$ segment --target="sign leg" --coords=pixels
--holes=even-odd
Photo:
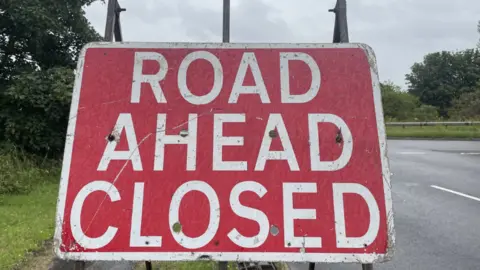
[[[221,270],[227,270],[228,268],[228,262],[219,262],[218,265],[218,269]]]
[[[362,270],[373,270],[373,264],[362,264]]]
[[[315,270],[315,263],[309,263],[309,268],[307,269],[311,270]]]
[[[145,269],[148,270],[152,270],[153,268],[152,267],[152,263],[150,261],[146,261],[145,264]]]
[[[85,270],[85,262],[83,261],[76,261],[74,265],[74,270]]]
[[[224,43],[229,43],[230,41],[230,0],[224,0],[223,3],[223,37],[222,39]]]

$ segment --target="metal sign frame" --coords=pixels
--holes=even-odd
[[[106,41],[113,41],[113,38],[115,38],[115,41],[123,41],[121,26],[120,19],[120,13],[127,10],[125,8],[121,8],[117,0],[108,0],[106,21],[104,39]]]
[[[106,22],[105,27],[104,40],[112,42],[114,41],[119,42],[123,41],[120,19],[120,13],[127,10],[121,7],[118,2],[118,0],[108,0]],[[335,21],[333,35],[333,43],[349,43],[348,24],[347,19],[346,0],[337,0],[335,7],[329,11],[335,13]],[[223,16],[222,39],[223,43],[230,43],[230,0],[223,0]],[[85,269],[85,262],[81,261],[75,263],[75,269]],[[227,270],[228,262],[219,262],[219,270]],[[373,264],[362,264],[362,270],[373,270]],[[145,264],[147,270],[152,270],[152,264],[148,260]],[[315,270],[315,263],[309,263],[309,270]],[[275,269],[274,264],[268,264],[269,269]],[[239,269],[243,269],[241,262],[239,262]],[[257,264],[258,270],[263,268]]]

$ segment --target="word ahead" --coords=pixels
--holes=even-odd
[[[86,260],[193,260],[205,258],[216,260],[265,261],[353,262],[371,263],[390,259],[393,249],[393,229],[390,182],[381,99],[374,55],[366,45],[346,44],[234,44],[94,43],[86,46],[80,54],[67,135],[59,198],[55,243],[57,256],[65,259]]]

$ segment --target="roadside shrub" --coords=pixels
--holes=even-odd
[[[435,106],[427,105],[423,104],[413,110],[413,116],[415,121],[439,121],[439,117],[438,110]]]
[[[36,71],[15,76],[10,85],[3,94],[2,99],[2,105],[0,111],[0,121],[5,124],[4,135],[5,140],[16,145],[22,149],[40,155],[47,155],[50,157],[60,157],[63,150],[65,138],[74,79],[74,74],[72,69],[61,67],[40,71]]]
[[[480,119],[480,89],[473,92],[462,94],[458,99],[453,100],[453,105],[449,112],[452,119],[461,120],[465,120]]]
[[[418,107],[419,103],[418,99],[414,96],[408,93],[403,91],[397,86],[390,82],[381,83],[382,99],[383,107],[384,111],[384,115],[386,119],[394,119],[397,121],[402,121],[410,119],[413,117],[413,111]]]
[[[46,159],[42,159],[38,157],[24,153],[14,147],[2,145],[0,148],[0,195],[5,194],[15,194],[28,193],[33,187],[46,181],[57,181],[60,170],[60,165],[58,161]]]

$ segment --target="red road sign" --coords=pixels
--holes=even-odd
[[[60,188],[55,239],[56,252],[59,257],[78,260],[194,260],[205,258],[226,261],[378,262],[387,260],[392,256],[394,239],[389,171],[380,91],[375,59],[370,47],[359,44],[205,44],[183,43],[94,43],[86,46],[80,55],[72,101]]]

